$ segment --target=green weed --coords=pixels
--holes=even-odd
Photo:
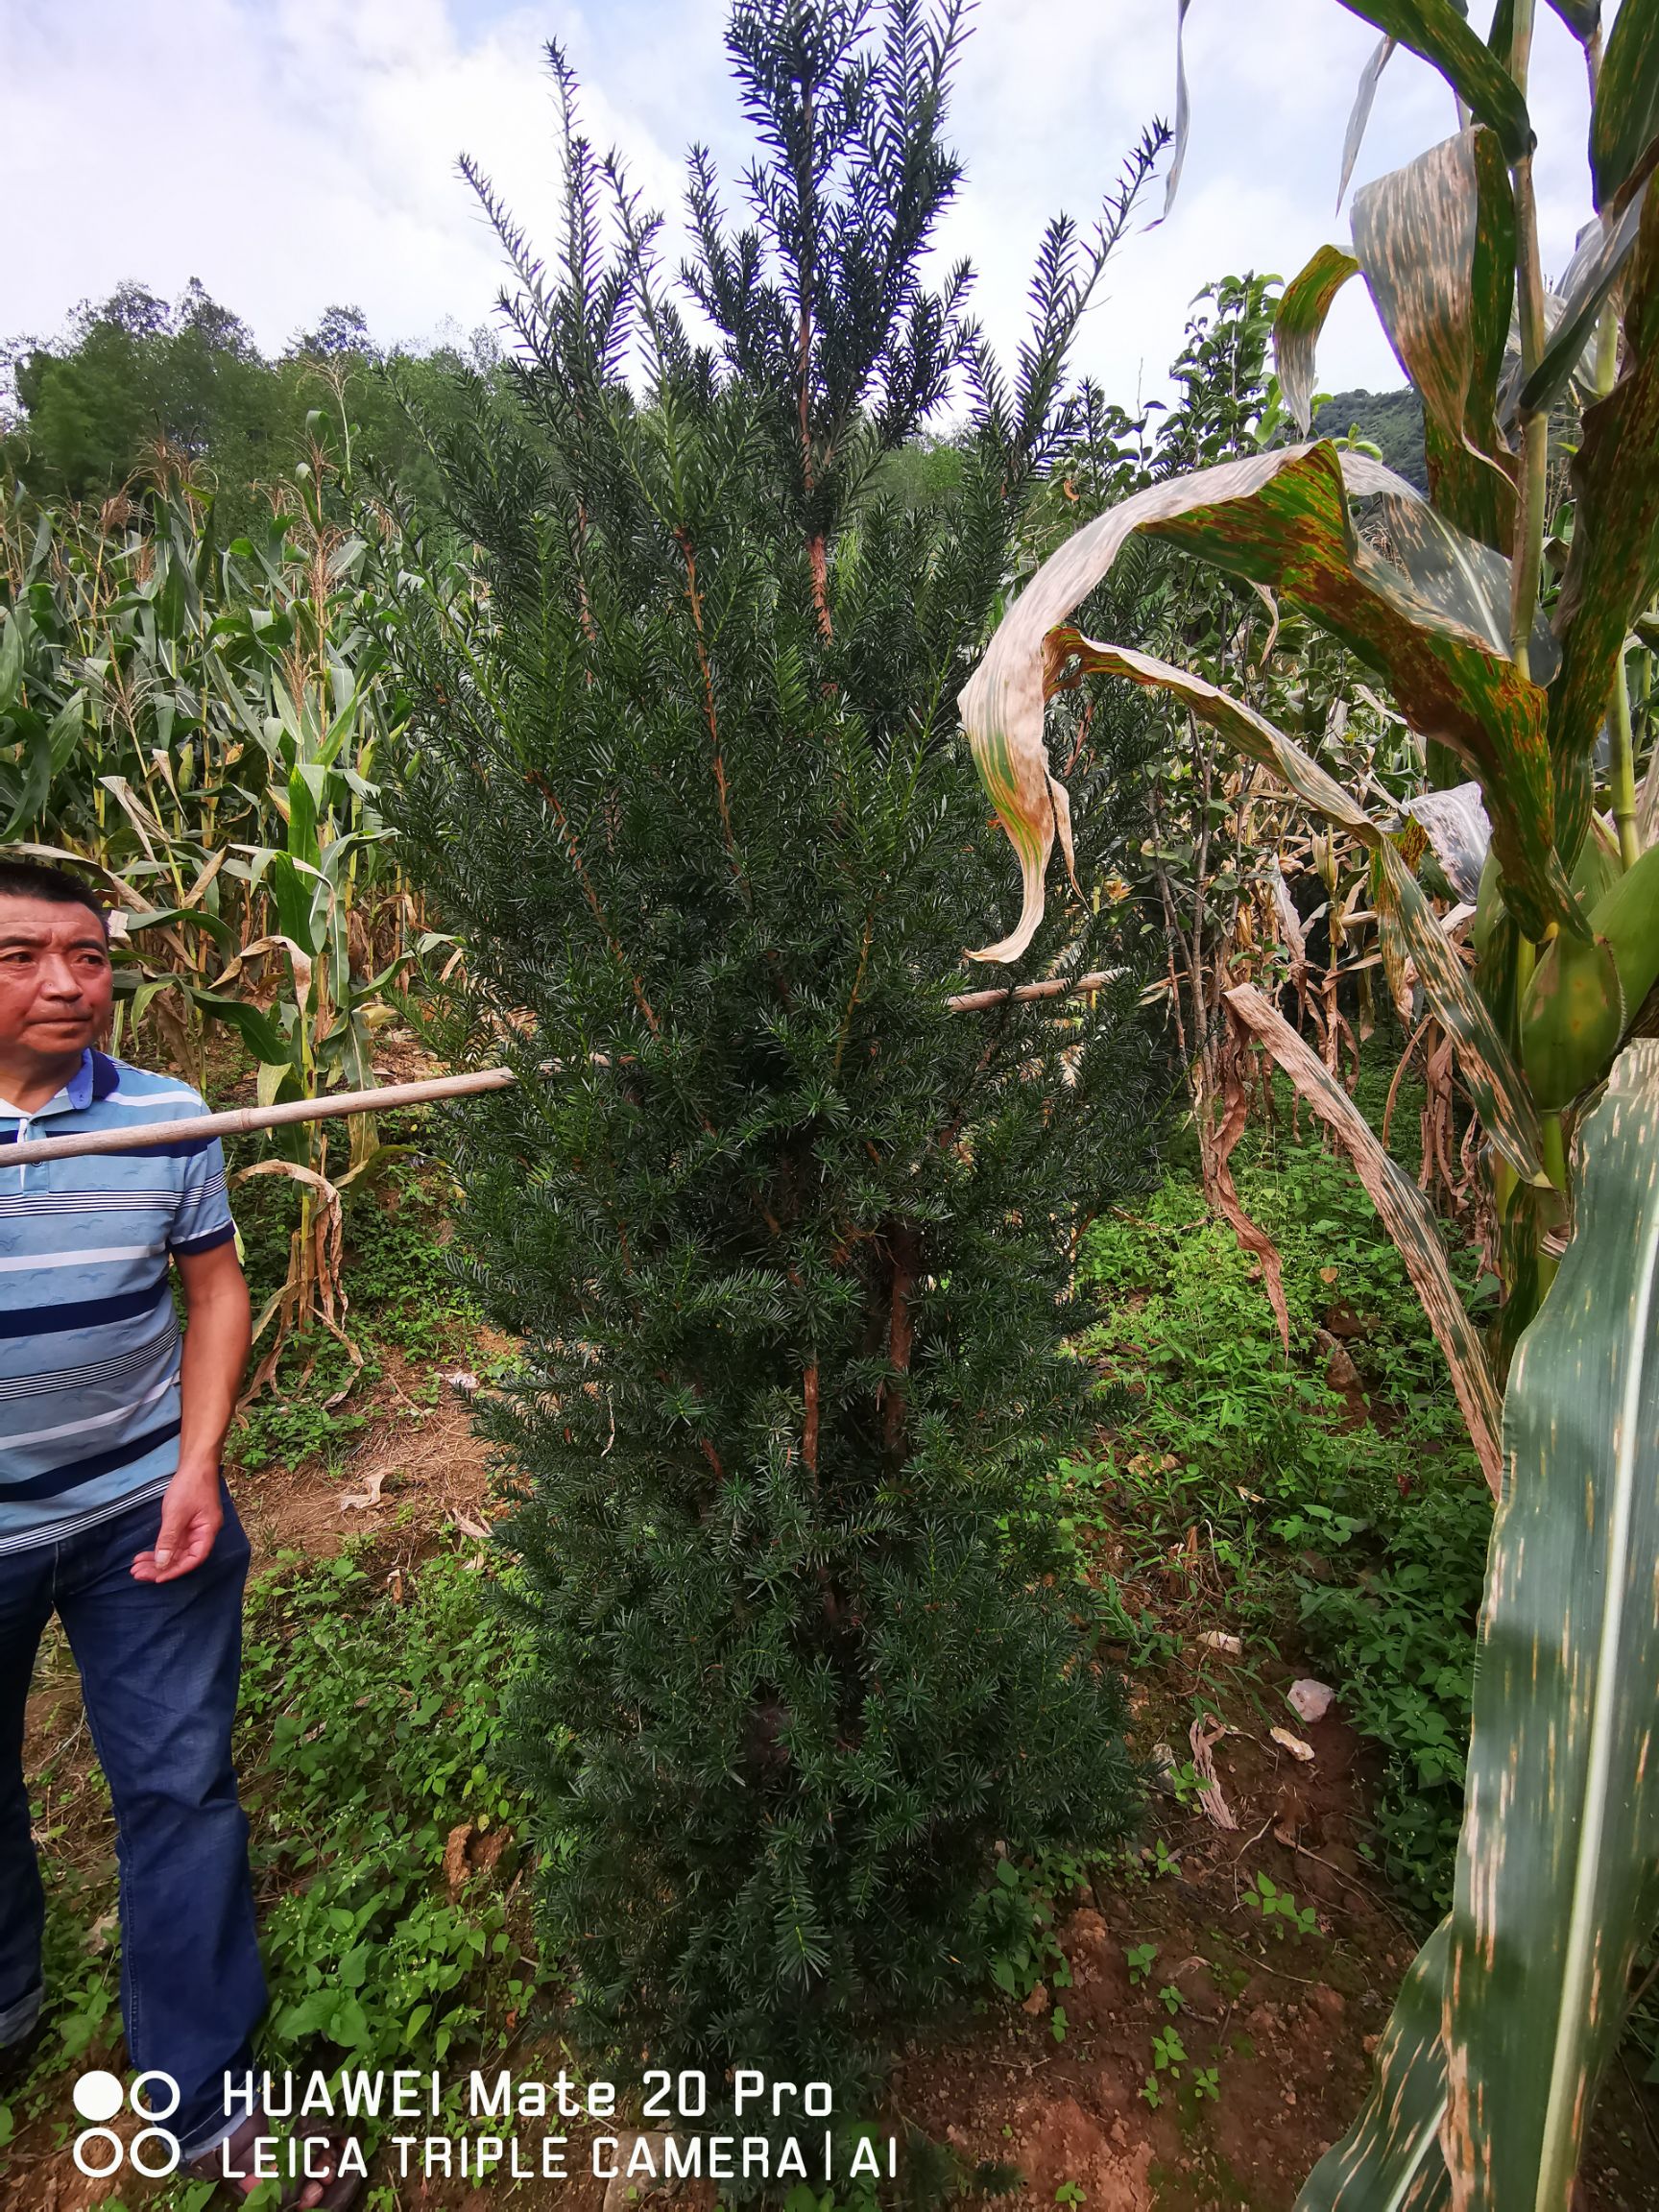
[[[523,1819],[520,1806],[501,1781],[496,1763],[501,1697],[520,1663],[504,1623],[485,1602],[481,1576],[445,1554],[410,1578],[402,1606],[368,1570],[373,1552],[361,1545],[321,1567],[288,1567],[252,1592],[243,1674],[249,1751],[243,1756],[257,1885],[273,1898],[263,1921],[273,1970],[269,2062],[293,2067],[318,2042],[355,2066],[439,2063],[454,2043],[508,2032],[532,1992],[535,1969],[518,1961],[503,1901],[500,1858],[489,1882],[445,1881],[446,1842],[459,1830],[462,1843]]]
[[[995,1880],[975,1902],[993,1984],[1006,1995],[1022,2002],[1042,1981],[1062,1987],[1070,1986],[1071,1976],[1053,1934],[1055,1883],[1064,1879],[1064,1870],[1046,1862],[1025,1867],[1005,1857],[997,1861]],[[1082,1876],[1078,1868],[1070,1887]]]
[[[272,2001],[256,2056],[272,2069],[435,2067],[456,2047],[505,2047],[535,2001],[541,1979],[509,1898],[524,1808],[500,1776],[500,1703],[522,1661],[483,1575],[447,1551],[401,1573],[397,1603],[373,1542],[362,1538],[329,1562],[286,1557],[249,1589],[238,1758]],[[34,2116],[65,2070],[112,2048],[119,2022],[112,1862],[55,1867],[48,1853],[47,1976],[53,2008],[51,2032],[7,2125]]]
[[[1283,1939],[1293,1934],[1304,1936],[1317,1934],[1317,1915],[1313,1908],[1298,1908],[1292,1891],[1275,1885],[1265,1873],[1258,1870],[1252,1887],[1244,1891],[1240,1902],[1260,1914],[1264,1928]]]
[[[1086,1241],[1079,1274],[1084,1289],[1111,1310],[1083,1344],[1099,1376],[1105,1434],[1094,1462],[1064,1462],[1056,1477],[1063,1510],[1082,1527],[1108,1512],[1136,1571],[1190,1575],[1190,1597],[1213,1610],[1218,1584],[1228,1609],[1260,1645],[1290,1629],[1313,1665],[1339,1689],[1343,1713],[1384,1755],[1373,1849],[1407,1900],[1427,1912],[1444,1902],[1459,1818],[1476,1623],[1491,1511],[1439,1353],[1398,1257],[1343,1161],[1271,1131],[1247,1137],[1235,1159],[1241,1200],[1282,1251],[1292,1354],[1286,1361],[1263,1292],[1226,1227],[1210,1218],[1194,1176],[1171,1172],[1140,1214],[1098,1221]],[[1330,1386],[1316,1332],[1333,1323],[1357,1370],[1372,1417],[1356,1422],[1348,1400]],[[1127,1635],[1132,1668],[1155,1668],[1183,1647],[1167,1621],[1142,1616]],[[1474,1258],[1458,1250],[1453,1262],[1473,1289]]]

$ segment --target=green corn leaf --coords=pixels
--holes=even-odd
[[[317,746],[312,757],[317,765],[324,768],[331,767],[354,731],[363,700],[362,689],[337,683],[341,698],[334,719]]]
[[[1580,40],[1588,41],[1600,28],[1600,0],[1550,0],[1550,4],[1557,14]]]
[[[1604,209],[1638,171],[1659,132],[1659,12],[1639,0],[1627,0],[1620,9],[1609,36],[1599,80],[1591,131],[1590,149],[1597,205]]]
[[[1582,932],[1583,922],[1553,850],[1551,767],[1545,733],[1546,696],[1490,638],[1442,611],[1451,553],[1466,545],[1439,524],[1431,573],[1420,592],[1410,573],[1358,539],[1348,511],[1347,493],[1414,499],[1408,485],[1367,456],[1321,443],[1250,457],[1151,487],[1107,511],[1060,547],[1041,567],[1004,617],[959,704],[976,767],[1021,859],[1023,894],[1020,925],[1007,938],[971,956],[1008,963],[1024,951],[1043,917],[1043,879],[1056,834],[1070,843],[1064,789],[1050,774],[1043,736],[1045,640],[1109,571],[1122,546],[1137,530],[1164,538],[1224,570],[1272,589],[1383,674],[1410,726],[1450,745],[1480,781],[1508,888],[1510,908],[1536,938],[1552,919]],[[1469,543],[1463,568],[1478,577],[1486,558]]]
[[[188,998],[188,991],[183,978],[171,974],[133,982],[130,978],[119,975],[115,978],[115,992],[127,999],[130,1020],[134,1025],[140,1022],[150,1006],[160,994],[170,989],[180,989]]]
[[[276,908],[281,934],[299,944],[308,955],[314,955],[318,949],[312,926],[312,888],[300,868],[287,853],[274,852],[271,856],[265,878]]]
[[[1659,1043],[1644,1039],[1619,1056],[1605,1094],[1580,1126],[1576,1230],[1542,1310],[1516,1353],[1503,1419],[1507,1478],[1494,1531],[1476,1674],[1467,1794],[1452,1925],[1445,2031],[1453,2064],[1447,2143],[1469,2212],[1567,2212],[1598,2079],[1623,2030],[1628,1969],[1659,1914],[1659,1766],[1653,1737],[1659,1706],[1659,1623],[1654,1617],[1653,1562],[1659,1554]]]
[[[1441,2023],[1449,1940],[1449,1922],[1443,1921],[1425,1944],[1401,1984],[1390,2020],[1375,2055],[1371,2093],[1352,2130],[1324,2155],[1297,2198],[1294,2212],[1436,2212],[1451,2203],[1451,2187],[1437,2137],[1447,2103],[1446,2070],[1441,2040]]]
[[[1520,392],[1519,405],[1522,412],[1546,409],[1567,389],[1594,334],[1602,307],[1634,249],[1640,231],[1645,194],[1634,194],[1618,218],[1602,225],[1585,252],[1575,255],[1563,287],[1553,329],[1542,357]]]
[[[1355,198],[1352,221],[1355,251],[1394,351],[1423,401],[1431,496],[1434,506],[1463,529],[1500,550],[1511,544],[1514,521],[1514,488],[1497,421],[1498,395],[1514,295],[1515,226],[1513,196],[1500,147],[1491,131],[1473,129],[1459,133],[1361,189]]]
[[[1627,872],[1613,877],[1592,907],[1590,920],[1597,938],[1606,943],[1615,961],[1627,1015],[1635,1017],[1659,976],[1659,844],[1646,850]]]
[[[1659,534],[1653,519],[1659,497],[1659,191],[1644,193],[1638,241],[1631,259],[1624,317],[1625,367],[1610,394],[1584,412],[1580,447],[1572,469],[1577,506],[1572,546],[1555,617],[1562,647],[1562,671],[1551,687],[1550,740],[1555,770],[1558,842],[1569,859],[1575,856],[1587,830],[1593,803],[1592,758],[1630,626],[1659,589]]]
[[[1490,1486],[1497,1491],[1503,1467],[1501,1448],[1502,1404],[1484,1349],[1466,1310],[1451,1271],[1437,1221],[1422,1192],[1388,1155],[1344,1088],[1307,1043],[1253,985],[1239,985],[1225,993],[1226,1003],[1244,1027],[1262,1043],[1314,1114],[1331,1129],[1353,1166],[1399,1252],[1445,1358],[1472,1440]]]
[[[227,954],[234,952],[238,943],[237,933],[229,922],[219,916],[197,909],[175,906],[165,906],[130,913],[125,920],[129,935],[149,927],[171,926],[183,930],[196,930],[207,936],[220,950]]]
[[[1339,210],[1348,188],[1367,127],[1381,77],[1396,48],[1397,40],[1385,36],[1371,55],[1360,77],[1346,132],[1336,202]]]
[[[320,862],[318,832],[319,818],[325,806],[326,772],[303,763],[291,770],[288,780],[288,853],[296,860],[315,868]]]
[[[1342,286],[1358,271],[1359,263],[1338,247],[1323,245],[1285,289],[1280,300],[1273,329],[1275,364],[1284,399],[1305,439],[1310,433],[1317,343],[1332,303]]]
[[[85,730],[87,696],[84,690],[77,689],[69,697],[54,717],[48,731],[48,742],[51,752],[53,777],[60,775],[67,765],[81,742]]]
[[[1497,133],[1506,158],[1512,163],[1527,156],[1534,142],[1525,101],[1509,71],[1465,20],[1465,12],[1443,0],[1341,0],[1344,6],[1431,63],[1445,77],[1473,114]]]
[[[76,691],[47,725],[39,717],[17,709],[14,713],[14,739],[21,738],[24,747],[23,773],[11,815],[0,834],[0,838],[10,842],[22,830],[38,820],[47,808],[53,782],[80,737],[84,723],[84,692]]]
[[[1049,688],[1089,673],[1108,673],[1168,691],[1245,756],[1273,771],[1307,805],[1349,831],[1373,853],[1372,893],[1379,912],[1396,925],[1427,992],[1457,1050],[1460,1070],[1488,1134],[1526,1181],[1545,1181],[1540,1127],[1527,1086],[1479,993],[1403,859],[1380,828],[1327,771],[1256,711],[1194,674],[1139,652],[1084,638],[1072,628],[1049,634]]]
[[[289,1066],[295,1048],[268,1014],[247,1000],[190,987],[180,978],[180,987],[187,990],[192,1003],[204,1013],[234,1029],[261,1066]]]
[[[1190,94],[1185,63],[1185,25],[1191,0],[1177,0],[1176,84],[1175,120],[1170,165],[1166,180],[1164,216],[1168,217],[1176,199],[1189,143],[1190,115]]]
[[[0,713],[8,710],[17,697],[22,682],[24,659],[23,633],[19,615],[12,610],[0,609]]]

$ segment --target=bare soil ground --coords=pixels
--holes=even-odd
[[[1191,1589],[1171,1576],[1167,1619],[1181,1650],[1133,1690],[1135,1747],[1145,1758],[1162,1745],[1188,1759],[1195,1700],[1218,1714],[1229,1730],[1211,1745],[1217,1794],[1205,1805],[1154,1795],[1143,1855],[1074,1899],[1056,1932],[1070,1976],[1042,1984],[1022,2008],[998,1995],[976,2013],[911,2040],[892,2079],[889,2122],[950,2145],[966,2164],[1014,2168],[1015,2203],[1120,2212],[1286,2212],[1316,2157],[1347,2126],[1366,2092],[1369,2057],[1417,1939],[1364,1860],[1367,1755],[1335,1708],[1318,1722],[1300,1722],[1285,1702],[1293,1658],[1207,1644]],[[480,1527],[489,1513],[489,1468],[464,1396],[446,1387],[427,1406],[432,1372],[393,1356],[366,1402],[373,1416],[348,1456],[241,1476],[233,1485],[260,1564],[288,1550],[328,1555],[356,1528],[379,1531],[388,1573],[409,1572],[445,1522]],[[1659,2152],[1652,2095],[1615,2069],[1575,2212],[1643,2212],[1659,2205]],[[148,2202],[152,2185],[87,2181],[39,2123],[4,2152],[3,2212],[84,2212],[97,2204]],[[590,2177],[584,2133],[572,2127],[568,2181],[398,2180],[397,2205],[477,2212],[504,2203],[601,2212],[605,2184]],[[90,1760],[72,1667],[60,1644],[48,1650],[30,1707],[30,1757],[72,1776]],[[1316,1931],[1279,1935],[1248,1902],[1260,1872],[1318,1916]],[[552,2077],[565,2058],[557,2043],[514,2052],[516,2072]],[[59,1831],[47,1806],[48,1850],[108,1852],[108,1836]],[[1184,2055],[1178,2070],[1155,2064],[1155,2039],[1174,2029]],[[716,2192],[708,2182],[683,2189],[684,2212],[709,2212]],[[1313,1751],[1306,1762],[1270,1736],[1285,1724]],[[484,1336],[469,1364],[481,1369],[504,1346]],[[384,2154],[375,2178],[397,2177]]]
[[[253,1551],[253,1574],[286,1550],[329,1556],[353,1533],[386,1531],[401,1519],[412,1531],[427,1537],[446,1521],[484,1523],[489,1476],[487,1448],[473,1431],[470,1397],[444,1381],[443,1369],[435,1404],[424,1403],[435,1372],[431,1362],[417,1365],[396,1351],[381,1356],[383,1374],[364,1402],[351,1401],[358,1410],[373,1408],[371,1425],[339,1461],[314,1457],[294,1468],[273,1466],[233,1476],[233,1492]],[[470,1356],[477,1367],[510,1351],[509,1339],[481,1329]]]

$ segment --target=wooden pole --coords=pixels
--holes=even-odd
[[[58,1139],[34,1138],[0,1148],[0,1170],[44,1160],[80,1156],[124,1154],[185,1141],[239,1135],[305,1121],[378,1112],[482,1094],[511,1086],[517,1079],[509,1068],[495,1068],[436,1078],[154,1123],[131,1130],[104,1130]],[[986,1010],[1011,1001],[1022,1002],[1096,990],[1117,979],[1122,971],[1113,970],[955,996],[947,1002],[954,1012]]]
[[[100,1154],[122,1154],[184,1141],[239,1134],[315,1119],[383,1111],[451,1097],[471,1095],[509,1087],[517,1080],[511,1069],[499,1068],[309,1099],[294,1100],[148,1124],[132,1130],[108,1129],[58,1139],[32,1139],[0,1148],[0,1168],[47,1159]]]
[[[1097,990],[1121,977],[1125,970],[1089,972],[1081,976],[1053,978],[1010,988],[991,989],[951,997],[947,1002],[952,1012],[986,1010],[1010,1001],[1022,1002]]]

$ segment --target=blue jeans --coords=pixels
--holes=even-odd
[[[134,1554],[155,1545],[161,1501],[154,1498],[73,1536],[0,1556],[0,2046],[29,2032],[43,2002],[41,1942],[45,1911],[21,1760],[25,1704],[40,1635],[54,1610],[61,1621],[81,1676],[90,1733],[112,1795],[120,1882],[122,2004],[130,2067],[168,2074],[180,2084],[180,2107],[167,2124],[189,2157],[224,2135],[223,2072],[252,2065],[252,2035],[266,2004],[247,1856],[247,1823],[239,1806],[230,1747],[241,1664],[241,1601],[251,1551],[227,1490],[222,1490],[225,1520],[209,1556],[193,1572],[166,1584],[139,1584],[129,1573]]]

